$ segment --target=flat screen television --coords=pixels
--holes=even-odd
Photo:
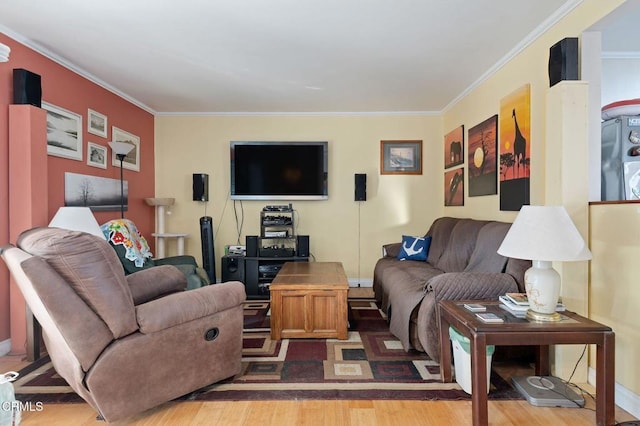
[[[231,199],[240,200],[321,200],[328,199],[328,142],[249,142],[231,141],[230,146],[230,167]]]

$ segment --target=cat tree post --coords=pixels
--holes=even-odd
[[[155,207],[156,211],[156,232],[151,235],[155,237],[156,251],[156,258],[161,258],[165,257],[165,240],[169,238],[175,238],[177,242],[177,255],[184,255],[184,238],[189,234],[181,233],[165,233],[165,208],[174,204],[175,200],[174,198],[146,198],[145,201],[149,205]]]

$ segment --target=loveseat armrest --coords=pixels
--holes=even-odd
[[[194,256],[188,255],[176,255],[178,256],[173,256],[155,259],[154,260],[155,265],[192,265],[194,268],[198,266]]]
[[[157,332],[184,323],[220,312],[239,305],[246,299],[244,284],[238,281],[233,281],[173,294],[136,306],[136,315],[140,331],[145,334]]]
[[[138,305],[168,294],[185,290],[187,286],[187,281],[185,275],[177,268],[173,266],[165,265],[140,270],[132,274],[125,276],[133,297],[134,305]]]
[[[438,275],[430,279],[426,284],[425,288],[427,293],[433,292],[436,301],[443,300],[478,300],[497,299],[499,295],[509,292],[517,292],[518,287],[516,281],[511,275],[503,273],[469,272],[457,272],[453,273],[446,273]]]
[[[382,247],[382,256],[385,257],[397,257],[400,252],[401,246],[402,248],[402,244],[401,242],[398,242],[394,243],[384,244]]]

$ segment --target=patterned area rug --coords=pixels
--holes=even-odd
[[[269,317],[269,301],[245,302],[242,372],[236,376],[185,396],[179,400],[271,400],[330,399],[453,400],[471,398],[457,383],[440,383],[439,365],[418,351],[405,352],[396,338],[389,333],[386,319],[372,300],[349,300],[349,340],[319,339],[286,339],[275,341],[270,340]],[[83,402],[54,371],[47,357],[21,371],[19,379],[14,383],[17,399],[22,401],[63,402]],[[521,399],[520,394],[498,375],[492,373],[489,399]]]

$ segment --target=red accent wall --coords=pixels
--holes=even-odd
[[[145,204],[144,198],[153,197],[155,184],[154,155],[154,116],[146,111],[1,33],[0,42],[11,48],[9,62],[0,63],[0,246],[11,243],[9,233],[9,195],[12,190],[9,183],[9,165],[8,161],[9,139],[9,106],[13,98],[13,83],[12,72],[14,68],[23,68],[40,75],[42,79],[42,100],[81,115],[83,120],[83,161],[47,156],[48,180],[42,183],[48,190],[48,209],[46,217],[50,220],[60,206],[64,206],[64,173],[69,172],[116,179],[120,178],[120,168],[111,165],[111,151],[108,147],[107,170],[86,165],[87,141],[106,146],[112,135],[112,125],[140,137],[140,172],[124,169],[124,178],[129,184],[129,209],[124,215],[135,222],[150,244],[154,243],[151,233],[155,230],[155,210]],[[0,342],[10,338],[9,274],[4,263],[0,261]],[[108,139],[87,133],[87,112],[89,108],[108,116]],[[120,210],[105,212],[94,212],[98,222],[102,223],[120,216]]]

